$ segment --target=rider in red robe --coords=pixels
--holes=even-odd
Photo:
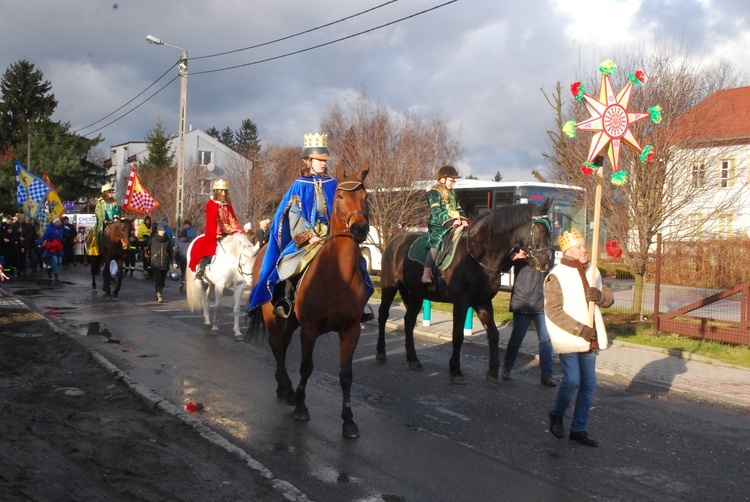
[[[203,279],[203,269],[207,261],[206,258],[214,256],[216,252],[217,242],[227,235],[242,232],[242,228],[235,215],[228,192],[228,182],[220,179],[213,182],[213,194],[206,206],[206,224],[204,233],[196,238],[192,246],[189,266],[196,274],[197,279]]]

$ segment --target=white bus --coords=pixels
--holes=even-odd
[[[457,198],[470,220],[495,207],[519,203],[534,203],[539,204],[547,197],[553,198],[554,202],[549,214],[553,229],[553,242],[556,242],[560,233],[574,226],[580,229],[586,229],[588,219],[584,204],[584,190],[579,186],[539,182],[498,182],[459,178],[454,188]],[[381,257],[377,230],[371,227],[368,239],[360,246],[370,273],[378,273],[381,268]],[[422,181],[415,184],[419,190],[429,190],[435,181]],[[425,202],[425,226],[428,216],[428,209]]]

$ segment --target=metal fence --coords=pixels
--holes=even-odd
[[[644,285],[642,311],[644,316],[653,315],[655,333],[673,333],[699,339],[716,341],[725,343],[750,345],[750,282],[745,282],[726,289],[717,289],[661,284],[661,244],[657,245],[654,280]],[[615,303],[613,307],[630,312],[639,311],[633,308],[634,294],[634,281],[611,279],[607,279],[607,284],[615,294]]]

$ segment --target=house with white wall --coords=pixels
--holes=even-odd
[[[672,156],[673,162],[678,163],[676,172],[684,175],[685,189],[692,197],[679,212],[681,221],[668,224],[671,236],[719,237],[750,236],[750,201],[748,189],[750,185],[750,86],[717,91],[685,113],[677,123],[673,144],[677,145]]]
[[[225,178],[229,175],[228,170],[234,169],[243,164],[241,156],[233,150],[199,129],[192,129],[185,133],[185,161],[186,177],[189,169],[194,168],[201,169],[201,193],[193,194],[205,199],[210,195],[211,184],[214,179]],[[132,166],[136,166],[148,157],[148,143],[143,141],[131,142],[111,146],[111,157],[104,165],[109,168],[108,174],[115,187],[117,200],[123,200]],[[177,159],[179,137],[175,135],[169,138],[170,153]]]

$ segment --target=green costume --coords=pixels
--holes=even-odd
[[[439,248],[442,241],[445,236],[452,228],[453,223],[456,219],[467,220],[465,213],[456,199],[453,192],[446,189],[444,185],[438,184],[426,194],[430,208],[430,217],[428,223],[428,241],[429,247],[435,249]]]
[[[112,202],[112,203],[105,201],[103,197],[97,199],[95,208],[96,224],[96,230],[97,234],[101,234],[103,232],[105,220],[109,222],[113,221],[115,217],[120,217],[120,212],[119,207],[116,202]]]

